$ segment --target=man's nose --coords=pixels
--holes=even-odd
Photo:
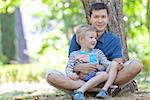
[[[102,18],[100,16],[98,19],[98,22],[102,22]]]

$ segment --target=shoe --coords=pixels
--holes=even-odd
[[[115,85],[114,86],[114,87],[110,87],[108,90],[108,94],[113,97],[114,97],[119,94],[119,93],[121,90],[121,88],[119,86]],[[115,87],[115,86],[116,86],[117,87]]]
[[[103,99],[107,97],[107,92],[104,90],[102,88],[96,96],[96,98]]]
[[[72,95],[72,99],[75,100],[86,100],[86,99],[83,92],[79,91],[74,91],[74,93]]]

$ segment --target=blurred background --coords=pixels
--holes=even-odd
[[[67,62],[68,49],[71,38],[73,34],[74,28],[77,25],[81,24],[86,23],[86,20],[84,11],[83,6],[80,0],[0,0],[0,85],[2,90],[3,84],[13,84],[26,82],[27,83],[42,83],[46,82],[44,78],[46,72],[50,69],[64,70]],[[123,0],[123,6],[125,34],[127,35],[127,42],[130,59],[135,58],[140,58],[144,65],[144,69],[142,73],[141,73],[135,78],[138,83],[140,88],[146,89],[148,84],[150,83],[150,0]],[[4,93],[5,88],[2,92],[0,93]]]

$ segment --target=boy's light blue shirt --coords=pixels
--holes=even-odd
[[[92,64],[99,64],[99,62],[97,58],[96,54],[92,53],[92,49],[90,52],[87,52],[79,51],[80,54],[88,54],[89,56],[89,62]]]

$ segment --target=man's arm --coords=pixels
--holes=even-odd
[[[119,63],[123,63],[125,61],[121,58],[116,58],[112,60],[115,61]]]
[[[90,72],[95,71],[97,69],[96,65],[95,65],[88,63],[81,63],[83,64],[79,64],[74,67],[74,71],[76,72],[80,72],[86,74]]]

